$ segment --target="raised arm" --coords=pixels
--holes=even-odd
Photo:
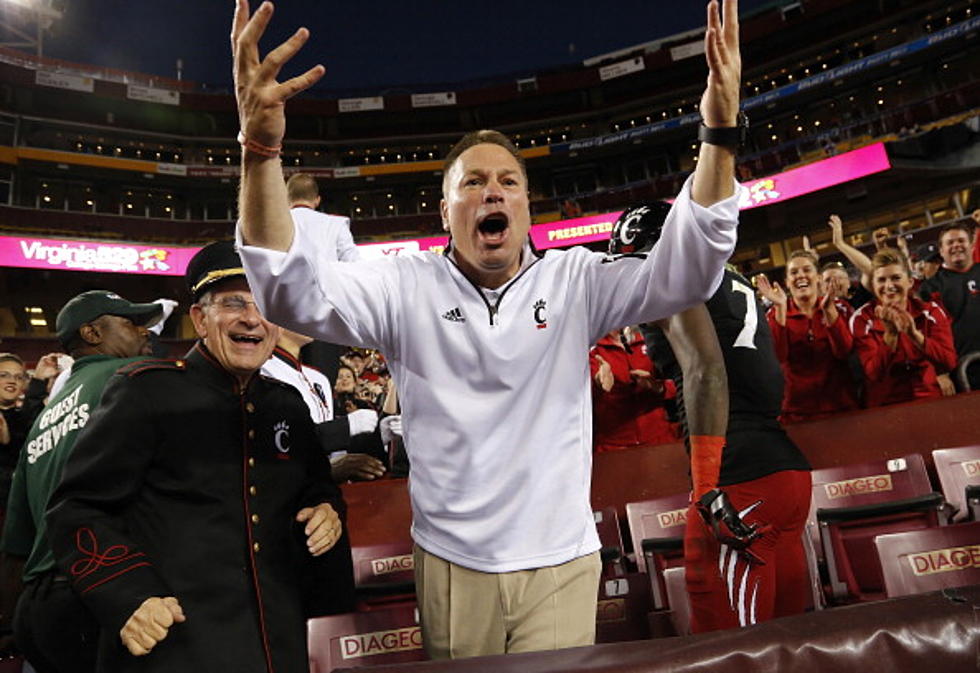
[[[723,10],[719,10],[719,0],[711,0],[707,7],[707,28],[705,36],[705,50],[708,69],[707,85],[699,105],[704,125],[710,128],[735,127],[737,123],[741,69],[739,42],[738,0],[724,0]],[[692,198],[698,204],[706,207],[733,195],[735,153],[732,148],[702,143],[692,186]]]
[[[866,255],[856,248],[847,243],[844,238],[842,228],[842,220],[838,215],[833,214],[829,216],[828,223],[832,230],[832,241],[834,245],[861,273],[861,282],[866,288],[870,288],[870,280],[872,269],[871,260]]]
[[[764,274],[757,275],[757,288],[760,295],[771,303],[773,308],[771,312],[775,322],[780,326],[785,326],[788,302],[788,298],[785,291],[781,287],[778,282],[770,283],[768,277]]]
[[[239,199],[239,211],[244,242],[251,245],[287,252],[292,242],[293,229],[279,154],[285,131],[285,101],[318,81],[324,73],[323,66],[317,65],[301,75],[281,83],[277,81],[280,70],[298,51],[309,38],[309,30],[300,27],[290,38],[268,53],[264,59],[260,58],[258,43],[268,24],[273,12],[273,3],[263,2],[250,18],[248,0],[237,0],[231,35],[233,58],[233,73],[240,120],[242,151],[242,170]]]

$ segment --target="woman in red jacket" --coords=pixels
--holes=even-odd
[[[852,317],[850,325],[866,379],[866,401],[868,407],[942,396],[936,375],[952,370],[957,362],[950,320],[944,309],[936,302],[924,302],[911,293],[912,283],[905,260],[897,250],[883,249],[872,258],[872,289],[876,299],[861,307]]]
[[[778,284],[771,286],[760,276],[760,290],[773,304],[767,314],[777,356],[782,366],[785,382],[781,421],[788,422],[815,419],[858,408],[856,389],[848,364],[848,357],[852,350],[852,337],[847,325],[851,310],[847,302],[829,293],[821,295],[817,256],[808,250],[798,250],[791,253],[786,269],[786,283],[790,299]]]
[[[590,366],[593,382],[594,445],[596,452],[618,450],[630,447],[661,444],[678,441],[677,429],[668,420],[664,406],[665,400],[675,397],[676,390],[672,381],[657,379],[654,375],[654,366],[647,355],[642,335],[637,331],[628,328],[622,331],[614,330],[601,339],[590,351]]]

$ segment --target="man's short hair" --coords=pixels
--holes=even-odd
[[[295,203],[299,201],[312,202],[316,200],[319,196],[319,191],[316,179],[311,175],[303,173],[295,173],[288,179],[286,183],[288,199],[290,203]]]
[[[19,356],[13,353],[9,352],[0,353],[0,363],[7,362],[14,362],[20,365],[23,369],[24,365],[25,367],[23,359]]]
[[[907,259],[903,253],[898,249],[885,247],[881,249],[872,257],[871,261],[872,271],[887,266],[896,264],[901,266],[907,275],[909,275],[909,268]]]
[[[834,260],[836,261],[831,261],[824,264],[820,267],[820,273],[822,274],[829,270],[841,270],[846,272],[847,270],[845,266],[842,262]]]
[[[962,231],[966,233],[968,237],[972,240],[975,234],[975,228],[973,225],[971,218],[966,218],[957,220],[941,227],[937,238],[937,242],[941,242],[945,234],[952,231]]]
[[[527,173],[525,161],[517,148],[505,134],[495,130],[484,129],[467,133],[456,143],[444,159],[443,170],[444,179],[449,173],[452,167],[461,154],[472,147],[481,144],[493,144],[504,148],[514,157],[521,169],[522,174],[527,183]]]
[[[814,268],[818,268],[819,264],[819,258],[814,252],[803,249],[798,249],[791,251],[787,259],[787,266],[792,259],[800,258],[807,259],[813,263]]]

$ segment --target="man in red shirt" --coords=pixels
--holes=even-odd
[[[670,443],[678,440],[678,433],[668,419],[664,403],[675,396],[674,382],[667,380],[660,380],[654,376],[654,367],[647,353],[642,335],[637,331],[628,328],[611,332],[597,342],[590,352],[590,368],[593,379],[594,448],[596,452],[618,450],[630,447]]]
[[[872,260],[872,288],[876,298],[862,307],[852,316],[850,324],[858,354],[866,377],[866,402],[868,407],[942,396],[936,373],[945,373],[956,366],[956,357],[949,317],[943,307],[932,301],[923,301],[911,294],[912,282],[902,255],[896,250],[885,249],[877,253]]]

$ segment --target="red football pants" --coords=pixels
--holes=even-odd
[[[802,538],[811,500],[811,475],[809,471],[780,471],[755,480],[721,487],[739,513],[761,499],[761,504],[742,517],[746,523],[770,526],[770,530],[752,544],[751,549],[765,564],[751,563],[728,546],[720,543],[692,505],[688,511],[684,546],[686,587],[690,601],[692,632],[697,633],[749,625],[781,616],[804,613],[809,601],[810,587]]]

